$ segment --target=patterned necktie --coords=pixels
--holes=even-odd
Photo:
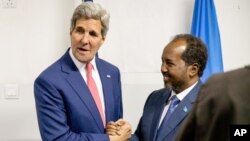
[[[87,84],[90,91],[97,107],[99,112],[101,116],[104,127],[105,127],[106,124],[105,117],[102,105],[98,91],[96,84],[92,76],[92,69],[93,67],[91,63],[88,63],[86,67],[87,67]]]
[[[180,101],[177,97],[178,96],[174,95],[171,97],[171,102],[168,110],[163,120],[162,121],[161,125],[160,126],[157,131],[157,138],[159,134],[159,133],[163,128],[167,123],[168,125],[167,121],[168,123],[168,120],[175,109],[178,105]]]

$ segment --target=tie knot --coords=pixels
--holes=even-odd
[[[93,67],[91,63],[87,63],[86,68],[87,70],[87,74],[92,74],[92,69]]]
[[[171,97],[171,102],[173,106],[175,106],[181,101],[176,97],[178,96],[174,95]]]

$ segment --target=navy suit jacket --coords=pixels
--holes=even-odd
[[[168,100],[171,94],[171,91],[164,88],[162,89],[158,90],[151,93],[149,97],[148,97],[144,107],[143,114],[140,120],[137,128],[134,134],[131,139],[133,141],[156,141],[156,136],[157,131],[162,112],[166,104],[167,98]],[[178,106],[172,114],[170,118],[169,119],[169,124],[164,126],[162,132],[158,132],[158,139],[157,141],[174,141],[177,132],[180,126],[187,115],[193,104],[195,100],[199,90],[201,86],[201,81],[199,81],[189,93],[185,97],[178,105]]]
[[[109,139],[107,134],[105,134],[105,130],[99,113],[97,107],[85,82],[77,68],[73,62],[69,54],[69,49],[62,57],[39,75],[34,84],[34,90],[37,114],[40,132],[41,136],[44,141],[51,141],[53,140],[66,141],[108,141]],[[96,57],[96,64],[102,84],[105,104],[105,108],[106,122],[119,120],[123,116],[123,112],[121,92],[120,72],[118,68],[107,62]]]

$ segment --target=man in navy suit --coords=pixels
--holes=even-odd
[[[78,6],[75,10],[71,20],[70,36],[71,40],[71,46],[61,58],[41,73],[35,81],[34,88],[37,115],[41,137],[45,141],[110,141],[118,141],[127,140],[131,135],[131,128],[129,123],[120,119],[123,115],[120,74],[119,69],[115,66],[95,56],[105,39],[109,26],[109,14],[98,4],[91,2],[87,2]],[[87,73],[86,66],[91,63],[93,67],[91,70],[97,89],[97,96],[99,99],[99,107],[87,84]],[[105,128],[106,124],[111,121],[117,121],[118,124],[122,125],[119,136],[105,134]]]
[[[190,110],[200,88],[202,84],[201,83],[200,78],[202,75],[206,65],[207,59],[207,50],[205,44],[199,39],[191,35],[187,34],[181,34],[176,36],[164,49],[162,55],[162,61],[161,70],[163,77],[165,88],[158,90],[152,92],[147,99],[144,108],[143,113],[137,128],[133,136],[132,137],[132,141],[174,141],[177,132],[180,126]],[[179,103],[172,113],[166,120],[165,116],[169,109],[171,101],[171,99],[173,96],[178,98]]]

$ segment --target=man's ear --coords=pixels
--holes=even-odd
[[[106,37],[104,36],[102,36],[103,41],[105,41]]]
[[[195,63],[189,66],[189,73],[190,77],[192,77],[198,74],[199,68],[199,64],[197,63]]]
[[[70,34],[71,36],[74,29],[73,27],[70,27]]]
[[[73,32],[71,28],[70,29],[70,35],[72,35],[72,31]]]

